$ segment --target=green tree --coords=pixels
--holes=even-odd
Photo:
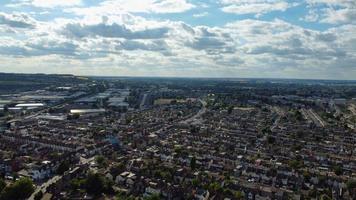
[[[88,193],[97,196],[101,195],[104,191],[105,187],[105,182],[103,177],[98,174],[89,174],[87,178],[85,186]]]
[[[244,199],[244,194],[240,191],[236,191],[235,193],[234,191],[234,197],[239,200],[240,200]]]
[[[34,192],[35,188],[31,179],[27,178],[21,178],[21,179],[17,181],[11,185],[6,187],[1,193],[0,198],[0,200],[20,200],[28,198],[33,192]]]
[[[217,182],[212,182],[214,183],[210,183],[208,187],[209,191],[215,194],[221,192],[222,192],[222,189],[221,185]]]
[[[265,127],[262,129],[262,133],[265,135],[273,134],[272,133],[272,132],[270,128],[269,127]]]
[[[297,160],[290,160],[288,163],[289,167],[290,167],[296,170],[302,168],[303,166],[303,161]]]
[[[126,194],[122,192],[118,192],[120,193],[116,194],[116,196],[115,200],[135,200],[135,197],[131,196],[129,196]]]
[[[97,156],[95,157],[95,161],[98,165],[98,166],[102,168],[107,166],[108,162],[107,164],[107,159],[103,156],[99,155],[101,156]]]
[[[276,168],[271,167],[268,172],[268,175],[273,177],[277,176],[278,171],[277,170]]]
[[[334,173],[339,176],[343,174],[343,170],[342,166],[338,165],[334,166]]]
[[[190,165],[191,169],[194,170],[195,170],[196,166],[196,158],[194,156],[191,158]]]
[[[192,184],[194,187],[198,187],[200,184],[200,183],[199,179],[196,179],[196,178],[192,180]]]
[[[75,191],[76,190],[82,188],[85,184],[85,180],[81,179],[72,179],[70,182],[70,186],[71,190]]]
[[[105,177],[99,174],[97,174],[89,173],[89,174],[85,182],[85,188],[88,193],[93,195],[96,196],[101,196],[102,193],[107,192],[112,189],[112,183],[107,180],[106,179]]]
[[[348,181],[346,185],[347,185],[347,188],[351,194],[351,195],[355,195],[356,185],[356,179],[352,179]]]
[[[275,142],[275,137],[269,135],[268,137],[267,135],[267,142],[270,144],[274,144]]]
[[[347,187],[349,190],[354,189],[356,189],[356,179],[352,180],[349,180],[347,183]]]
[[[6,105],[3,107],[3,111],[6,113],[8,113],[9,109],[9,107],[10,106]]]
[[[329,195],[324,194],[320,196],[320,199],[323,200],[331,200],[333,199],[328,196]]]
[[[303,117],[302,113],[298,110],[297,109],[294,113],[295,118],[297,121],[301,121],[303,118]]]
[[[228,109],[228,114],[231,114],[234,109],[234,106],[229,106]]]
[[[306,182],[310,182],[309,181],[311,177],[311,175],[309,171],[304,171],[303,174],[304,179]]]
[[[76,114],[78,113],[72,115],[72,119],[74,119],[75,120],[80,118],[80,114]]]
[[[119,163],[114,165],[110,168],[110,172],[113,176],[114,177],[115,177],[125,170],[126,168],[125,164],[123,163]]]
[[[160,200],[161,199],[159,195],[160,194],[154,194],[150,196],[144,198],[144,200]]]
[[[4,180],[0,178],[0,194],[1,192],[6,186],[6,184]]]
[[[40,192],[36,193],[35,197],[34,195],[34,200],[41,200],[43,196],[43,192],[42,191],[38,191]]]
[[[70,167],[70,165],[69,161],[63,161],[63,163],[62,161],[58,167],[56,172],[61,175],[65,173],[64,172],[68,171]]]

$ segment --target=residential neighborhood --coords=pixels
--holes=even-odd
[[[0,97],[2,107],[0,142],[0,176],[5,185],[0,199],[6,199],[6,190],[21,181],[30,180],[33,186],[25,198],[32,199],[187,199],[208,200],[249,199],[253,200],[266,199],[354,199],[356,194],[356,159],[355,154],[356,140],[354,108],[356,104],[352,91],[356,91],[356,83],[329,83],[321,84],[278,82],[246,80],[235,81],[213,80],[190,80],[184,83],[174,79],[112,79],[98,78],[80,79],[72,77],[74,83],[59,82],[39,89],[1,92]],[[316,95],[313,90],[326,91]],[[338,89],[339,84],[343,84],[343,89]],[[330,95],[330,90],[337,91]]]

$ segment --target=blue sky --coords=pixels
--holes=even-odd
[[[308,0],[302,1],[284,0],[131,0],[2,0],[0,7],[0,72],[50,73],[68,73],[80,75],[133,76],[220,77],[299,78],[324,79],[356,79],[356,2],[352,0]]]

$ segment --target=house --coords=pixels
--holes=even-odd
[[[158,183],[153,182],[149,182],[148,188],[147,186],[145,190],[144,196],[149,196],[157,194],[160,194],[161,192],[161,187],[159,187]]]
[[[194,195],[194,197],[198,200],[208,200],[210,195],[209,191],[207,190],[202,189],[198,189]]]
[[[51,177],[53,172],[54,172],[54,168],[55,168],[50,161],[44,161],[39,164],[30,164],[29,168],[28,173],[31,177],[32,179],[36,181],[40,181],[47,178]]]

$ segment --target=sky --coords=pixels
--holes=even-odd
[[[356,80],[356,0],[200,0],[0,0],[0,72],[33,73],[48,73],[105,76],[145,76],[178,77],[221,77],[266,78],[331,79],[341,79]]]

